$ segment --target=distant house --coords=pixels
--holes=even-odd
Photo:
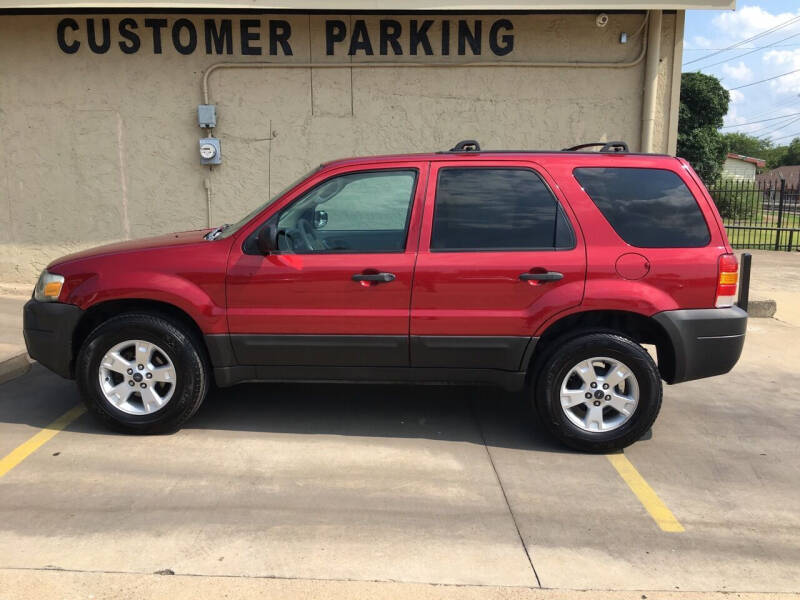
[[[788,166],[782,166],[760,174],[756,176],[757,185],[762,189],[766,199],[765,206],[769,206],[774,207],[780,205],[780,193],[782,182],[782,178],[785,182],[784,189],[783,204],[785,208],[789,208],[795,210],[800,209],[800,165],[792,165]]]
[[[765,187],[771,187],[780,188],[781,182],[781,178],[785,180],[787,188],[796,188],[800,187],[800,165],[791,165],[789,166],[782,166],[760,174],[756,176],[756,180]]]
[[[752,182],[756,180],[756,169],[765,167],[765,160],[732,153],[728,153],[724,163],[722,173],[723,177],[733,179],[750,181]]]

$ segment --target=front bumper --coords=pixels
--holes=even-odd
[[[728,308],[698,309],[663,311],[653,317],[666,331],[671,341],[674,352],[671,361],[664,361],[662,376],[670,384],[723,374],[731,370],[739,359],[744,343],[747,321],[747,312],[736,306]]]
[[[42,302],[32,299],[25,304],[23,311],[23,332],[28,354],[44,366],[65,378],[73,378],[73,334],[84,311],[77,306],[55,302]]]

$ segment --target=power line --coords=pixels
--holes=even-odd
[[[770,128],[763,130],[759,137],[768,137],[774,135],[779,132],[784,130],[795,123],[800,121],[800,117],[788,121],[783,123],[782,123],[776,127]]]
[[[800,116],[793,117],[793,115],[800,115],[800,113],[792,113],[777,117],[773,120],[767,121],[768,120],[761,121],[761,125],[754,128],[739,132],[753,137],[764,138],[777,132],[782,130],[800,120]],[[750,125],[760,123],[756,120],[765,115],[775,114],[776,109],[785,109],[789,107],[794,107],[800,104],[800,94],[796,96],[785,100],[765,111],[760,111],[748,117],[755,120],[739,125],[748,129]],[[729,125],[720,129],[729,129],[733,127],[739,127],[736,125]]]
[[[747,43],[763,37],[773,32],[788,26],[796,22],[800,21],[800,16],[788,20],[783,23],[750,37],[740,41],[727,47],[703,57],[684,63],[686,65],[703,60],[715,55],[741,46]]]
[[[783,115],[776,117],[754,121],[725,126],[724,126],[719,129],[724,129],[754,124],[770,121],[778,120],[797,115],[800,115],[800,111],[795,113],[791,113],[787,115]]]
[[[728,49],[726,48],[684,48],[683,52],[702,52],[723,51]],[[800,46],[800,44],[783,44],[779,45],[770,46],[774,47],[796,47]],[[751,49],[761,49],[765,48],[769,46],[760,46]],[[704,57],[697,60],[701,60],[709,57]]]
[[[778,108],[797,105],[800,104],[800,93],[793,96],[775,105],[774,105],[773,109]],[[759,117],[764,116],[767,114],[772,112],[772,108],[771,110],[764,111],[762,115],[759,115]]]
[[[749,51],[729,58],[709,65],[703,65],[697,68],[702,69],[706,69],[711,68],[748,55],[752,54],[761,50],[769,48],[782,41],[784,41],[795,37],[800,36],[800,33],[796,33],[780,40],[774,44],[771,44],[754,49]],[[705,57],[697,60],[704,60],[709,57]]]
[[[786,138],[791,138],[800,137],[800,131],[799,131],[792,134],[781,136],[777,138],[772,138],[773,143],[774,141]]]
[[[785,120],[780,123],[771,123],[765,126],[762,126],[750,131],[728,132],[726,133],[741,133],[748,136],[766,140],[770,136],[787,128],[800,120],[800,115],[793,118],[790,116],[785,116],[780,118]]]
[[[796,97],[792,97],[784,101],[771,106],[768,110],[760,111],[745,118],[755,119],[759,119],[775,113],[777,109],[788,107],[793,107],[798,104],[800,104],[800,93]]]
[[[748,135],[759,137],[766,137],[784,129],[800,120],[800,116],[778,124],[772,124],[747,132]]]
[[[795,69],[795,70],[761,80],[733,88],[728,88],[728,91],[732,91],[741,89],[753,86],[762,83],[776,79],[795,73],[800,72],[800,69]]]

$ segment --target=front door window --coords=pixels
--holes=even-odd
[[[416,169],[401,170],[366,171],[342,175],[326,180],[309,191],[280,213],[277,224],[279,249],[283,252],[299,254],[324,253],[380,253],[401,252],[405,250],[408,224],[416,179]]]

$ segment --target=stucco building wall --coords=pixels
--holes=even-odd
[[[347,64],[362,61],[442,62],[511,62],[635,61],[640,54],[645,32],[620,45],[620,33],[634,34],[646,13],[612,13],[607,27],[597,28],[595,12],[494,15],[342,15],[100,14],[0,16],[0,119],[5,161],[0,183],[0,282],[31,282],[50,260],[68,252],[114,240],[203,227],[211,223],[232,222],[320,162],[346,156],[447,149],[460,139],[475,138],[486,148],[558,148],[588,141],[625,139],[635,151],[640,145],[645,60],[624,68],[527,67],[523,66],[350,68]],[[682,12],[665,12],[663,20],[656,108],[655,151],[674,152],[680,53],[675,46],[682,38]],[[209,101],[217,106],[218,123],[213,134],[221,140],[223,164],[212,169],[200,165],[197,140],[206,133],[197,126],[197,105],[201,103],[203,71],[218,62],[338,63],[342,68],[219,69],[210,76]],[[334,56],[327,55],[326,22],[332,19],[344,21],[349,32],[363,18],[376,54],[347,56],[349,40],[336,44]],[[233,20],[233,54],[205,54],[204,20]],[[483,22],[482,54],[457,56],[455,30],[460,19]],[[400,21],[402,56],[379,56],[377,33],[380,19]],[[504,17],[513,23],[514,51],[500,57],[489,50],[488,35],[491,24]],[[435,55],[410,55],[409,19],[434,19],[429,38]],[[169,27],[179,18],[190,20],[198,33],[197,50],[184,56],[175,49]],[[285,20],[291,25],[291,56],[269,55],[269,19]],[[258,19],[262,55],[243,55],[239,40],[239,20]],[[88,47],[87,18],[93,18],[99,36],[103,17],[110,21],[109,51],[97,54]],[[126,54],[120,48],[119,22],[132,17],[142,44],[136,53]],[[67,54],[57,45],[57,26],[66,17],[74,18],[79,29],[66,29],[65,41],[81,43],[76,52]],[[145,19],[168,19],[162,34],[162,53],[156,55]],[[451,22],[451,55],[441,56],[441,23]]]

